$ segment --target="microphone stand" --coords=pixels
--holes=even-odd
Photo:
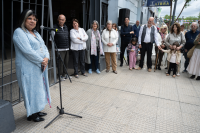
[[[59,83],[60,97],[60,109],[57,105],[57,109],[59,110],[59,114],[51,121],[43,128],[47,128],[53,121],[55,121],[58,117],[59,116],[64,114],[74,116],[80,118],[82,118],[82,116],[74,115],[75,114],[66,113],[65,114],[64,109],[62,105],[62,93],[61,86],[60,71],[60,60],[68,77],[70,81],[71,82],[72,82],[69,75],[68,75],[66,67],[61,57],[60,52],[59,52],[56,44],[54,39],[53,38],[50,29],[49,32],[51,38],[55,45],[55,49],[57,54],[57,59],[58,63],[57,66],[58,64],[58,69]]]

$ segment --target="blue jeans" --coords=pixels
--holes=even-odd
[[[89,69],[92,69],[92,65],[94,62],[95,66],[95,70],[97,70],[99,67],[99,52],[97,52],[97,56],[93,55],[90,55],[91,64],[89,64]]]
[[[185,69],[183,70],[186,70],[189,64],[189,57],[188,59],[187,54],[189,50],[186,52],[184,52],[185,61],[184,65]]]

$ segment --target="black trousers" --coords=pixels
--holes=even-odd
[[[146,53],[147,51],[147,66],[148,70],[150,68],[152,68],[152,58],[151,60],[152,53],[153,43],[146,43],[142,42],[141,45],[142,45],[142,49],[140,50],[141,54],[141,58],[140,62],[139,67],[143,68],[144,62],[145,51]]]
[[[123,65],[124,53],[127,46],[128,46],[129,42],[127,42],[121,41],[121,46],[120,59],[121,64]],[[129,65],[129,57],[127,53],[127,61]]]
[[[78,65],[80,59],[80,70],[82,74],[85,74],[85,50],[81,50],[75,51],[74,50],[72,51],[73,55],[73,63],[74,71],[74,75],[78,75]]]
[[[68,69],[69,55],[69,50],[65,51],[59,51],[60,54],[66,68]],[[65,69],[61,61],[60,62],[60,75],[62,75],[64,77],[66,73]],[[57,63],[57,70],[58,68],[58,61]],[[57,54],[56,55],[57,57]]]
[[[168,74],[170,74],[172,67],[173,69],[173,75],[176,75],[176,70],[177,68],[176,63],[171,63],[170,61],[168,72]]]

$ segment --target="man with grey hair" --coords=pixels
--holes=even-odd
[[[56,24],[54,24],[54,28],[58,29],[58,31],[53,33],[55,34],[54,38],[55,42],[58,48],[58,50],[60,53],[61,57],[63,60],[66,67],[67,68],[68,68],[69,54],[69,41],[70,41],[69,37],[68,28],[65,24],[66,20],[66,17],[62,14],[61,13],[58,17],[58,23]],[[60,65],[60,72],[61,80],[64,80],[68,78],[65,72],[65,69],[62,63]],[[50,40],[51,42],[51,37]]]
[[[138,38],[140,29],[140,24],[139,26],[140,22],[137,20],[135,25],[133,25],[134,36],[133,34],[133,36]]]
[[[184,51],[185,63],[184,65],[185,69],[183,71],[183,73],[188,71],[186,70],[189,64],[189,58],[187,58],[187,54],[190,49],[194,46],[194,41],[196,37],[199,33],[199,31],[197,31],[198,27],[198,23],[194,22],[191,24],[191,30],[189,31],[185,34],[186,42],[185,46],[184,47]]]
[[[160,47],[160,42],[158,41],[157,32],[158,34],[157,29],[153,24],[154,22],[154,18],[152,17],[150,17],[147,24],[146,25],[142,25],[139,32],[139,37],[138,42],[139,44],[139,48],[142,48],[141,53],[141,58],[138,70],[141,70],[143,68],[144,60],[145,53],[147,52],[147,66],[148,72],[151,72],[152,66],[152,61],[151,57],[152,55],[152,51],[154,40],[157,45],[159,49]]]

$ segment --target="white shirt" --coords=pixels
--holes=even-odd
[[[68,48],[66,49],[58,49],[58,51],[66,51],[70,49]],[[53,31],[53,36],[55,36],[55,31]],[[52,41],[51,35],[49,40]],[[62,29],[63,31],[63,27],[61,27]]]
[[[176,63],[176,53],[172,52],[171,58],[170,61],[172,63]]]
[[[88,38],[88,36],[83,28],[79,28],[78,30],[72,29],[70,31],[71,47],[70,46],[71,50],[77,50],[75,51],[82,50],[86,49],[86,42]],[[77,38],[81,38],[81,40],[79,39]]]
[[[148,25],[146,29],[146,34],[144,40],[144,42],[148,43],[151,42],[151,38],[150,33],[151,35],[151,29],[152,25],[149,29]],[[158,41],[157,32],[158,34],[157,29],[154,25],[155,32],[154,30],[154,34],[155,44],[156,42],[157,46],[160,46],[160,43]],[[144,26],[145,25],[142,25],[139,32],[139,36],[138,43],[141,44],[141,39]]]

